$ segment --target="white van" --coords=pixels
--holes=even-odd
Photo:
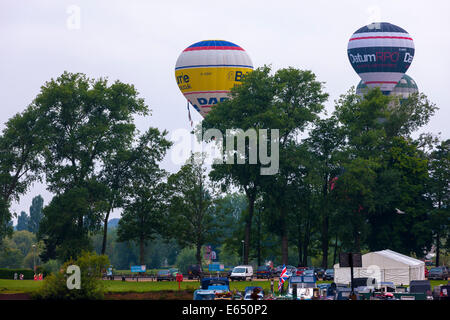
[[[232,271],[230,277],[231,281],[236,280],[244,280],[242,281],[249,280],[249,281],[252,279],[253,275],[253,267],[248,265],[242,265],[240,266],[236,266]]]

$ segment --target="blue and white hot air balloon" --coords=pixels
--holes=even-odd
[[[351,37],[348,44],[348,58],[354,69],[369,88],[379,87],[384,94],[388,95],[402,78],[410,66],[414,57],[415,49],[413,40],[409,34],[404,29],[389,23],[381,22],[383,23],[373,23],[357,30]]]

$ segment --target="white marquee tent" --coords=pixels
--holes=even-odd
[[[392,282],[396,285],[409,285],[410,281],[415,280],[424,280],[425,265],[424,262],[387,249],[381,251],[373,252],[362,255],[362,268],[354,268],[354,278],[362,278],[366,277],[375,278],[379,282]],[[350,284],[350,268],[340,268],[338,263],[334,267],[334,282],[345,284]]]

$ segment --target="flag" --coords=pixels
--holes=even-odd
[[[285,281],[287,280],[289,276],[287,274],[287,269],[285,265],[284,264],[279,278],[278,289],[279,293],[280,292],[283,286]]]

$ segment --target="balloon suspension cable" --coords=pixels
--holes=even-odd
[[[188,118],[190,122],[192,128],[193,125],[193,122],[191,118],[190,110],[189,105],[189,101],[187,101]]]

